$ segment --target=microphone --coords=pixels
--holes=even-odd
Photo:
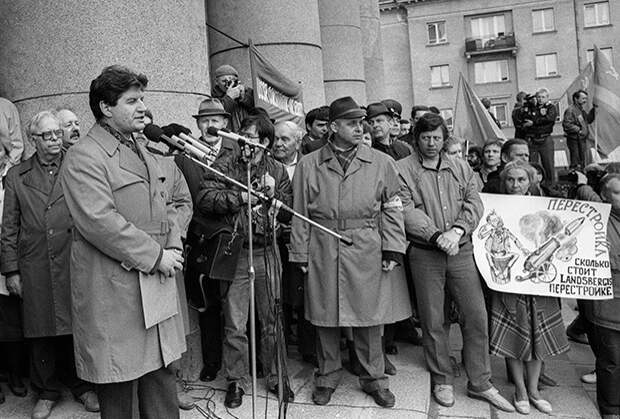
[[[267,146],[255,142],[243,136],[224,130],[219,130],[214,127],[210,127],[207,129],[207,133],[213,136],[221,136],[232,140],[238,142],[240,146],[247,145],[251,147],[256,147],[262,149],[265,153],[270,154],[271,153]]]
[[[215,152],[214,147],[195,138],[185,133],[181,132],[177,136],[187,143],[196,148],[200,150],[208,155],[214,154]],[[215,154],[213,157],[215,158]]]
[[[174,135],[170,137],[164,134],[163,130],[158,126],[154,124],[150,124],[144,127],[143,133],[149,140],[157,143],[163,141],[172,147],[192,155],[199,159],[212,164],[215,159],[209,152],[206,153],[202,150]]]

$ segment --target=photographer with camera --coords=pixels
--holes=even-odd
[[[214,84],[211,95],[221,101],[225,109],[231,116],[228,127],[231,131],[236,132],[239,130],[241,121],[248,116],[248,111],[254,108],[254,104],[253,89],[242,84],[238,78],[238,73],[236,69],[230,65],[226,64],[217,68],[214,73],[215,77]]]

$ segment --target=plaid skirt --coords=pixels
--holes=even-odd
[[[491,354],[507,358],[518,359],[523,361],[540,360],[563,353],[569,349],[566,332],[562,318],[558,298],[492,292],[491,301],[489,346]]]

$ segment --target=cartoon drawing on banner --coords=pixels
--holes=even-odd
[[[537,248],[527,256],[524,262],[524,269],[525,275],[516,277],[517,281],[531,280],[533,282],[549,283],[554,281],[557,276],[557,270],[553,262],[554,257],[563,262],[569,262],[578,251],[576,234],[584,224],[585,217],[579,217],[563,224],[560,218],[545,211],[540,211],[534,214],[529,214],[522,217],[519,222],[521,233],[536,244]]]
[[[486,224],[482,225],[478,232],[478,237],[482,239],[486,238],[485,244],[485,248],[487,252],[486,256],[490,267],[493,281],[499,284],[507,284],[510,280],[511,268],[516,263],[519,254],[511,250],[511,243],[514,243],[518,249],[526,255],[529,254],[528,249],[523,246],[518,238],[507,228],[504,225],[503,219],[493,210],[486,218]]]
[[[557,275],[557,270],[553,262],[553,257],[566,263],[578,252],[576,234],[584,224],[585,217],[580,217],[563,224],[560,218],[545,211],[541,211],[521,217],[519,221],[519,226],[521,234],[534,243],[536,248],[533,252],[526,248],[516,236],[505,226],[502,218],[493,209],[486,218],[486,224],[481,225],[477,235],[479,239],[486,239],[485,243],[486,255],[490,267],[493,281],[499,284],[505,284],[510,282],[512,268],[519,258],[519,254],[511,250],[511,242],[524,254],[525,260],[523,265],[524,275],[516,275],[515,280],[519,282],[529,280],[535,283],[548,283],[553,282]]]

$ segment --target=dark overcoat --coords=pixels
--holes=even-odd
[[[71,334],[71,301],[69,267],[71,240],[73,225],[72,219],[66,204],[61,184],[58,178],[52,185],[41,169],[37,153],[27,160],[10,169],[5,179],[5,194],[1,240],[0,268],[3,274],[18,272],[21,278],[23,293],[23,322],[24,336],[29,338],[66,335]]]

